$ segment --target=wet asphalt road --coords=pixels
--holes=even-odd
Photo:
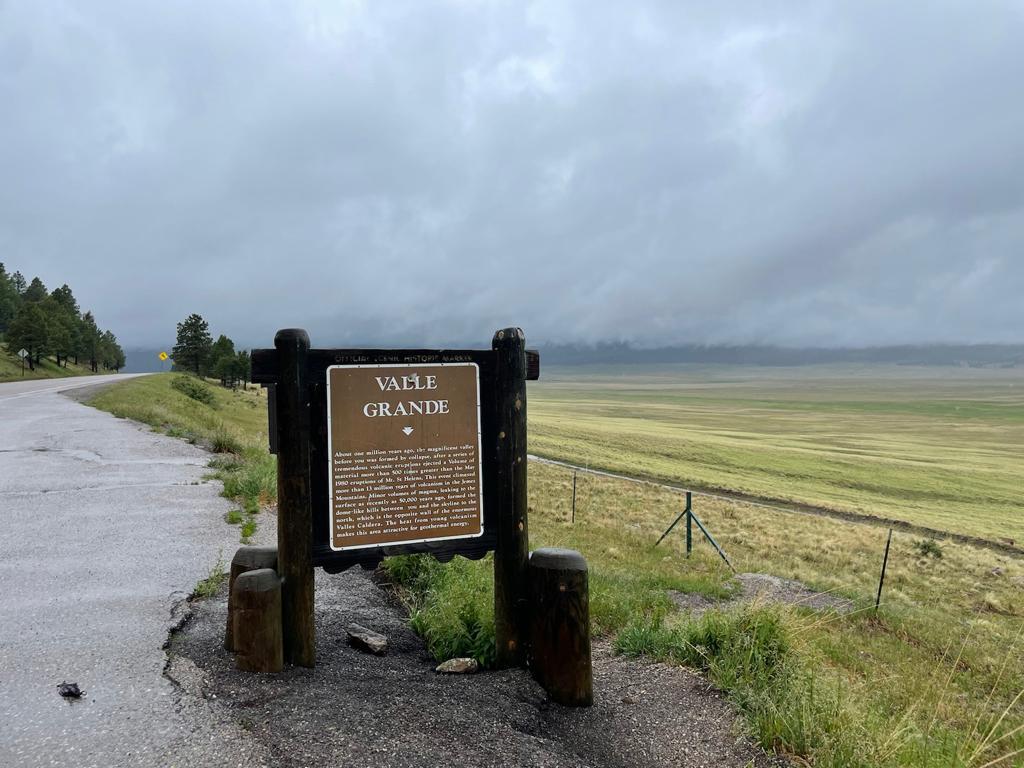
[[[238,544],[238,530],[222,521],[230,503],[219,496],[220,483],[202,481],[209,455],[200,449],[75,402],[58,392],[126,376],[0,384],[0,766],[232,765],[244,757],[231,738],[212,731],[208,713],[197,712],[163,676],[165,642],[175,607],[209,571],[221,553],[228,562]],[[57,694],[61,681],[76,681],[87,696],[69,703]],[[233,760],[217,753],[230,748]]]

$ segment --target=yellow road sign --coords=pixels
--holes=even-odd
[[[162,361],[166,361],[168,358],[168,354],[165,352],[160,352],[159,355],[159,359]]]

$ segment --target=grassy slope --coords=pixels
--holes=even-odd
[[[545,371],[544,380],[530,390],[531,451],[542,455],[625,473],[880,516],[982,537],[1024,540],[1024,507],[1020,499],[1024,449],[1024,369],[994,370],[811,367],[788,369],[678,367]]]
[[[0,382],[17,381],[35,379],[56,378],[68,376],[90,375],[92,373],[87,366],[69,364],[66,368],[57,366],[53,360],[45,358],[37,365],[35,371],[30,371],[26,366],[23,377],[21,360],[15,355],[7,353],[6,347],[0,347]]]
[[[686,560],[680,531],[656,549],[652,543],[682,507],[679,493],[611,478],[579,477],[576,524],[570,523],[571,473],[554,466],[530,466],[530,530],[532,546],[568,546],[582,550],[590,565],[593,628],[599,637],[617,638],[621,650],[703,666],[748,714],[754,734],[770,747],[813,756],[817,765],[983,766],[989,759],[1024,747],[1024,731],[1003,739],[972,759],[970,751],[1024,684],[1024,655],[1019,634],[1024,618],[1024,568],[1020,561],[970,546],[943,542],[941,559],[920,556],[914,535],[895,535],[882,613],[876,618],[867,610],[843,619],[791,611],[754,611],[692,624],[674,612],[666,589],[727,594],[729,574],[705,544]],[[872,603],[885,532],[876,527],[697,498],[697,509],[741,571],[761,571],[802,580],[820,589],[834,589],[866,605]],[[493,597],[489,562],[455,561],[443,566],[428,559],[395,558],[387,563],[394,577],[406,586],[414,623],[439,657],[468,653],[487,659],[493,652]],[[96,404],[193,439],[240,444],[243,456],[229,478],[265,465],[265,405],[254,395],[215,390],[216,407],[201,406],[171,388],[169,375],[120,383],[97,398]],[[546,392],[531,389],[531,429],[543,433]],[[1016,709],[999,726],[999,734],[1024,723]],[[866,380],[861,391],[885,396]],[[263,494],[273,492],[264,474]]]

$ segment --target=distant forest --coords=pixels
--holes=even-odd
[[[1024,345],[910,345],[863,348],[791,348],[768,346],[714,346],[692,345],[643,349],[616,341],[591,345],[540,345],[542,360],[548,365],[618,364],[670,364],[675,363],[789,366],[848,363],[941,366],[995,367],[1010,368],[1024,365]]]
[[[64,284],[50,292],[37,276],[28,282],[20,272],[8,273],[4,264],[0,262],[0,339],[10,354],[15,355],[23,348],[28,354],[24,361],[32,371],[44,357],[53,357],[58,366],[67,367],[69,360],[77,365],[88,365],[94,373],[101,369],[118,371],[125,366],[125,354],[113,333],[98,327],[91,311],[81,311],[70,287]]]

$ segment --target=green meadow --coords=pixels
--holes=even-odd
[[[1024,369],[997,369],[824,366],[782,368],[673,366],[547,368],[529,393],[530,452],[580,465],[707,489],[729,491],[760,498],[905,521],[920,526],[997,540],[1024,540]]]

